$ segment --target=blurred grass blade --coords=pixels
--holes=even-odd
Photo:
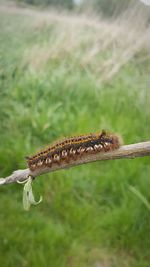
[[[134,193],[143,203],[148,209],[150,212],[150,204],[143,194],[136,189],[135,187],[131,186],[129,186],[130,191]]]

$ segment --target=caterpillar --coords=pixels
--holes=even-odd
[[[65,161],[68,162],[72,159],[72,160],[76,160],[78,158],[90,153],[97,153],[110,151],[116,149],[120,148],[120,138],[116,135],[111,134],[113,133],[109,133],[104,130],[101,130],[103,131],[97,133],[93,133],[66,138],[62,140],[58,141],[36,153],[35,155],[26,157],[28,166],[31,171],[35,171],[35,170],[47,167],[49,168],[54,164],[60,164]]]

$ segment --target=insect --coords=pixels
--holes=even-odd
[[[97,133],[93,133],[66,138],[62,140],[57,141],[51,145],[32,156],[26,157],[28,166],[31,171],[35,171],[35,170],[47,167],[49,168],[54,164],[60,164],[65,161],[65,162],[69,162],[71,160],[76,160],[77,158],[85,156],[86,154],[95,153],[105,152],[119,148],[120,144],[120,140],[118,136],[111,133],[109,133],[104,130],[101,130],[103,131]]]

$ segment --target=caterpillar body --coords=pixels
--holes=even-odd
[[[69,162],[71,160],[75,160],[78,158],[90,153],[98,153],[110,151],[116,149],[120,148],[120,138],[116,135],[114,135],[110,133],[108,133],[104,130],[102,130],[102,131],[98,133],[94,133],[83,135],[76,136],[67,138],[56,142],[32,156],[26,157],[28,166],[31,171],[34,171],[38,169],[49,168],[54,164],[60,164],[65,161],[65,162]]]

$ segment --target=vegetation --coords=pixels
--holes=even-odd
[[[92,9],[98,13],[102,14],[108,17],[111,17],[115,15],[119,14],[127,9],[130,5],[137,4],[137,0],[119,0],[121,1],[115,0],[69,0],[16,0],[18,4],[19,3],[26,3],[31,5],[42,6],[47,6],[66,9],[76,9],[77,6],[78,8],[78,10]],[[138,3],[139,5],[141,4],[139,3]],[[142,8],[142,3],[141,6]]]
[[[149,62],[148,53],[149,37],[146,18],[136,8],[129,14],[111,22],[80,16],[43,12],[6,5],[0,7],[0,23],[1,27],[0,44],[0,59],[1,63],[0,76],[0,141],[0,178],[8,175],[14,170],[25,167],[25,156],[31,154],[41,147],[60,137],[108,129],[113,132],[117,132],[123,137],[125,144],[149,140],[150,131],[149,108],[150,96],[149,91]],[[50,266],[59,267],[95,267],[99,266],[110,267],[114,266],[149,267],[150,229],[150,212],[138,196],[129,189],[133,187],[143,195],[146,201],[150,202],[150,181],[149,176],[150,170],[149,157],[130,160],[124,160],[109,162],[94,163],[38,177],[33,186],[37,196],[43,194],[43,202],[28,212],[24,211],[22,207],[22,185],[16,184],[0,188],[0,266],[11,267],[17,266],[32,267]]]
[[[74,3],[73,0],[15,0],[19,3],[26,3],[32,5],[50,6],[57,7],[65,8],[69,9],[74,7]]]

